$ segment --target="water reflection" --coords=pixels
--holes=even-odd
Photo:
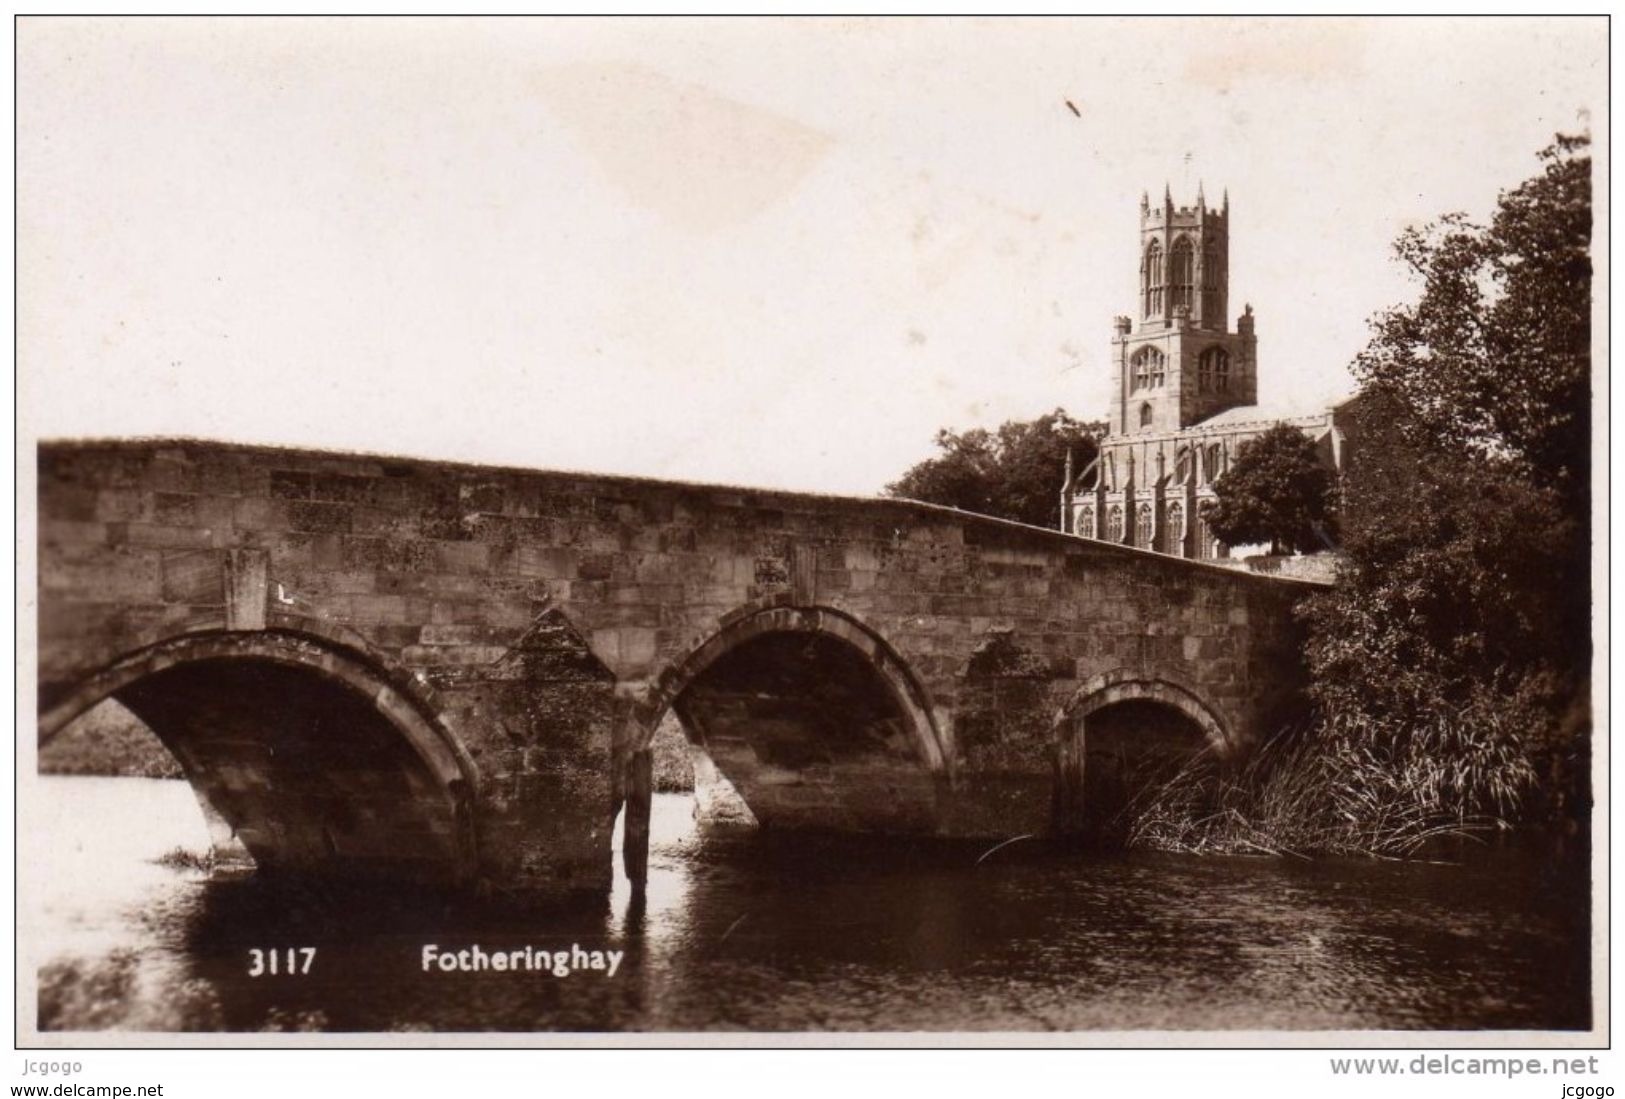
[[[657,796],[648,888],[640,900],[621,877],[607,901],[548,911],[442,895],[275,888],[260,880],[216,881],[148,861],[202,829],[184,784],[143,780],[45,778],[57,807],[48,835],[61,862],[25,917],[24,940],[40,949],[42,1026],[163,1030],[488,1031],[571,1030],[922,1030],[1587,1028],[1587,894],[1577,863],[1498,856],[1473,866],[1149,857],[1086,858],[1019,844],[975,866],[976,848],[698,831],[685,797]],[[424,973],[421,948],[430,942],[447,952],[479,944],[484,950],[620,950],[625,957],[615,977],[593,972]],[[309,975],[248,978],[248,950],[316,946],[318,957]],[[97,822],[152,821],[139,840]]]

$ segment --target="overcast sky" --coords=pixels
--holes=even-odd
[[[1414,293],[1390,258],[1396,233],[1451,209],[1487,215],[1499,191],[1530,176],[1555,131],[1606,130],[1606,23],[1596,20],[1145,21],[23,21],[19,28],[19,334],[23,438],[172,434],[844,492],[874,492],[931,451],[936,428],[989,426],[1061,406],[1082,418],[1104,415],[1110,318],[1134,307],[1139,193],[1171,183],[1177,201],[1231,192],[1231,314],[1251,301],[1257,315],[1262,404],[1300,405],[1343,392],[1370,313]]]

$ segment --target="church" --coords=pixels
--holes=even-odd
[[[1253,307],[1246,305],[1231,330],[1228,316],[1229,200],[1227,191],[1217,209],[1208,207],[1199,185],[1194,205],[1176,207],[1167,188],[1159,207],[1141,196],[1138,319],[1117,316],[1111,343],[1112,398],[1097,459],[1079,472],[1068,467],[1061,493],[1062,528],[1077,535],[1190,558],[1224,561],[1232,551],[1209,532],[1202,511],[1215,497],[1215,484],[1245,443],[1284,421],[1313,439],[1326,465],[1336,473],[1345,469],[1355,397],[1305,415],[1268,413],[1258,405],[1258,360]]]

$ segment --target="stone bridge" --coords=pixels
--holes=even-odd
[[[1080,829],[1099,784],[1150,751],[1234,753],[1276,729],[1297,703],[1302,650],[1291,607],[1309,587],[922,504],[188,441],[49,442],[38,449],[38,686],[41,742],[109,696],[141,717],[178,759],[216,823],[224,822],[262,867],[547,890],[608,887],[613,822],[624,807],[629,865],[646,851],[652,731],[671,712],[766,826],[990,837]]]

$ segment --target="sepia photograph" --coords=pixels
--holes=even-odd
[[[1456,1075],[1501,1075],[1514,1047],[1553,1085],[1593,1083],[1608,1030],[1607,359],[1608,17],[586,18],[18,17],[15,23],[17,506],[16,1042],[27,1082],[48,1084],[64,1050],[134,1047],[1007,1046],[1464,1049]],[[1390,1073],[1375,1060],[1333,1062],[1323,1075]]]

